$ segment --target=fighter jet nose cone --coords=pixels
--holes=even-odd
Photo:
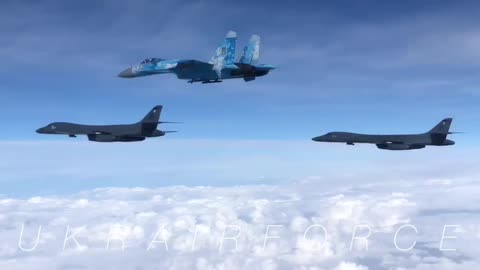
[[[133,73],[131,68],[129,68],[124,70],[118,74],[118,77],[125,78],[130,78],[134,77],[134,73]]]

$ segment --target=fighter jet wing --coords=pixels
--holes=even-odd
[[[208,63],[206,62],[195,60],[183,60],[178,62],[175,68],[176,69],[180,71],[186,71],[192,69],[201,69],[210,70],[213,68],[213,64]]]

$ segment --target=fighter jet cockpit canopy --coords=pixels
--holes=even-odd
[[[144,60],[139,64],[154,64],[159,62],[165,59],[157,58],[148,58]]]

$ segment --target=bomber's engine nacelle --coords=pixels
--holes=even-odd
[[[103,142],[114,142],[116,139],[116,137],[112,135],[100,134],[90,134],[89,133],[88,138],[90,141]]]
[[[388,143],[383,143],[381,144],[377,144],[377,148],[387,150],[409,150],[425,148],[425,145],[414,144],[410,145],[406,144]]]
[[[145,140],[145,137],[119,137],[115,140],[121,142],[126,142],[141,141]]]
[[[143,137],[117,137],[112,135],[104,134],[90,134],[89,133],[88,138],[90,141],[101,142],[123,142],[142,141],[146,139]]]

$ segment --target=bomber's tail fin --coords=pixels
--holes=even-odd
[[[449,131],[452,120],[452,118],[447,118],[445,119],[444,119],[428,132],[429,133],[433,143],[439,145],[445,145],[447,142],[447,145],[453,144],[455,142],[447,140],[447,136],[451,133]]]
[[[156,105],[158,106],[153,107],[145,117],[141,120],[141,123],[153,123],[158,124],[161,112],[163,107],[160,105]]]
[[[156,130],[159,123],[159,120],[161,112],[163,107],[160,105],[156,105],[158,106],[153,107],[149,112],[139,123],[141,124],[142,128],[142,132],[146,133],[150,133],[155,131]]]
[[[428,133],[435,134],[445,134],[445,135],[449,134],[449,130],[452,122],[452,118],[446,118],[439,122],[435,127],[431,129]]]
[[[211,60],[210,63],[214,65],[213,69],[216,71],[221,79],[221,70],[227,65],[233,65],[235,61],[236,46],[237,34],[233,31],[229,31],[226,35],[225,39],[217,49],[214,55]]]
[[[258,62],[260,54],[260,36],[256,35],[252,35],[249,42],[244,48],[243,53],[239,61],[240,63],[254,65]]]

